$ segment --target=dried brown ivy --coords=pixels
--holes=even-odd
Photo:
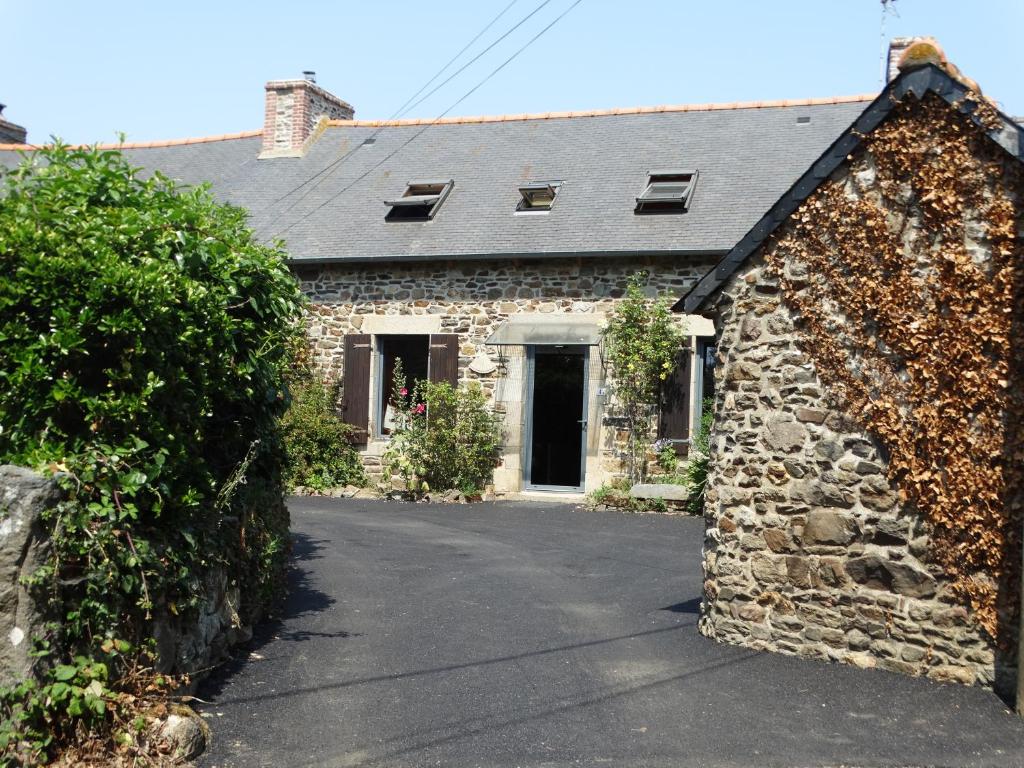
[[[1024,429],[1022,365],[1024,254],[1019,233],[1024,232],[1024,182],[1019,166],[988,139],[980,127],[936,96],[897,104],[890,118],[864,139],[848,174],[829,180],[802,205],[766,252],[767,271],[779,279],[786,304],[799,315],[804,346],[833,396],[883,447],[889,455],[888,475],[905,509],[924,515],[931,532],[930,558],[949,576],[954,593],[970,607],[983,630],[1007,646],[1019,607]],[[979,99],[976,109],[983,125],[992,126],[998,118],[988,103]],[[807,270],[785,269],[787,264],[802,263]]]

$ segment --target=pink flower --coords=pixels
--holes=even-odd
[[[408,395],[408,391],[407,388],[402,388],[400,392],[400,393],[402,396],[406,396]]]
[[[415,412],[417,414],[421,414],[425,412],[426,409],[424,404],[421,403],[416,405]]]

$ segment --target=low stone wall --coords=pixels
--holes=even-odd
[[[41,522],[41,515],[60,501],[62,495],[55,481],[23,467],[0,465],[0,686],[9,685],[33,675],[34,663],[28,654],[32,647],[32,638],[41,636],[47,618],[44,609],[23,584],[23,580],[47,562],[50,552],[49,543]],[[260,614],[245,601],[238,585],[223,570],[213,570],[206,577],[203,597],[197,612],[180,617],[157,604],[152,632],[157,641],[158,665],[161,671],[193,674],[207,669],[223,660],[231,646],[249,639]]]
[[[153,635],[157,643],[158,667],[161,672],[196,674],[208,670],[225,660],[231,647],[251,639],[254,625],[259,617],[245,611],[239,586],[222,570],[218,569],[208,573],[204,583],[204,597],[195,613],[185,620],[165,610],[158,611],[153,626]]]
[[[726,286],[717,306],[722,333],[716,379],[718,386],[706,507],[705,592],[700,628],[706,636],[755,648],[991,687],[1004,693],[1011,689],[1016,673],[1011,651],[1005,659],[952,592],[947,578],[928,558],[930,539],[922,517],[903,505],[886,476],[887,463],[873,440],[831,402],[810,358],[799,346],[793,316],[782,301],[777,283],[765,273],[763,259],[756,258]]]

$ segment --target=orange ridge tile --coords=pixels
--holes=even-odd
[[[80,144],[66,145],[71,149],[83,149],[94,148],[104,150],[155,148],[215,142],[228,140],[257,137],[262,135],[263,130],[253,130],[203,137],[195,137],[176,139],[139,142]],[[43,145],[8,143],[0,143],[0,151],[29,150],[38,150],[52,145]]]
[[[790,99],[741,102],[651,106],[537,113],[448,117],[438,119],[412,118],[393,120],[355,120],[329,119],[326,124],[332,127],[366,127],[370,128],[483,123],[626,115],[772,108],[828,105],[872,101],[878,94],[859,94],[859,95],[801,99]]]

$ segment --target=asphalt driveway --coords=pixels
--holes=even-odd
[[[695,630],[701,580],[699,556],[703,525],[699,519],[598,513],[555,504],[502,503],[461,506],[416,505],[329,499],[293,499],[295,558],[289,597],[281,618],[262,627],[252,645],[199,691],[215,737],[201,767],[296,766],[995,766],[1024,766],[1024,724],[997,699],[981,690],[750,651],[708,641]]]

